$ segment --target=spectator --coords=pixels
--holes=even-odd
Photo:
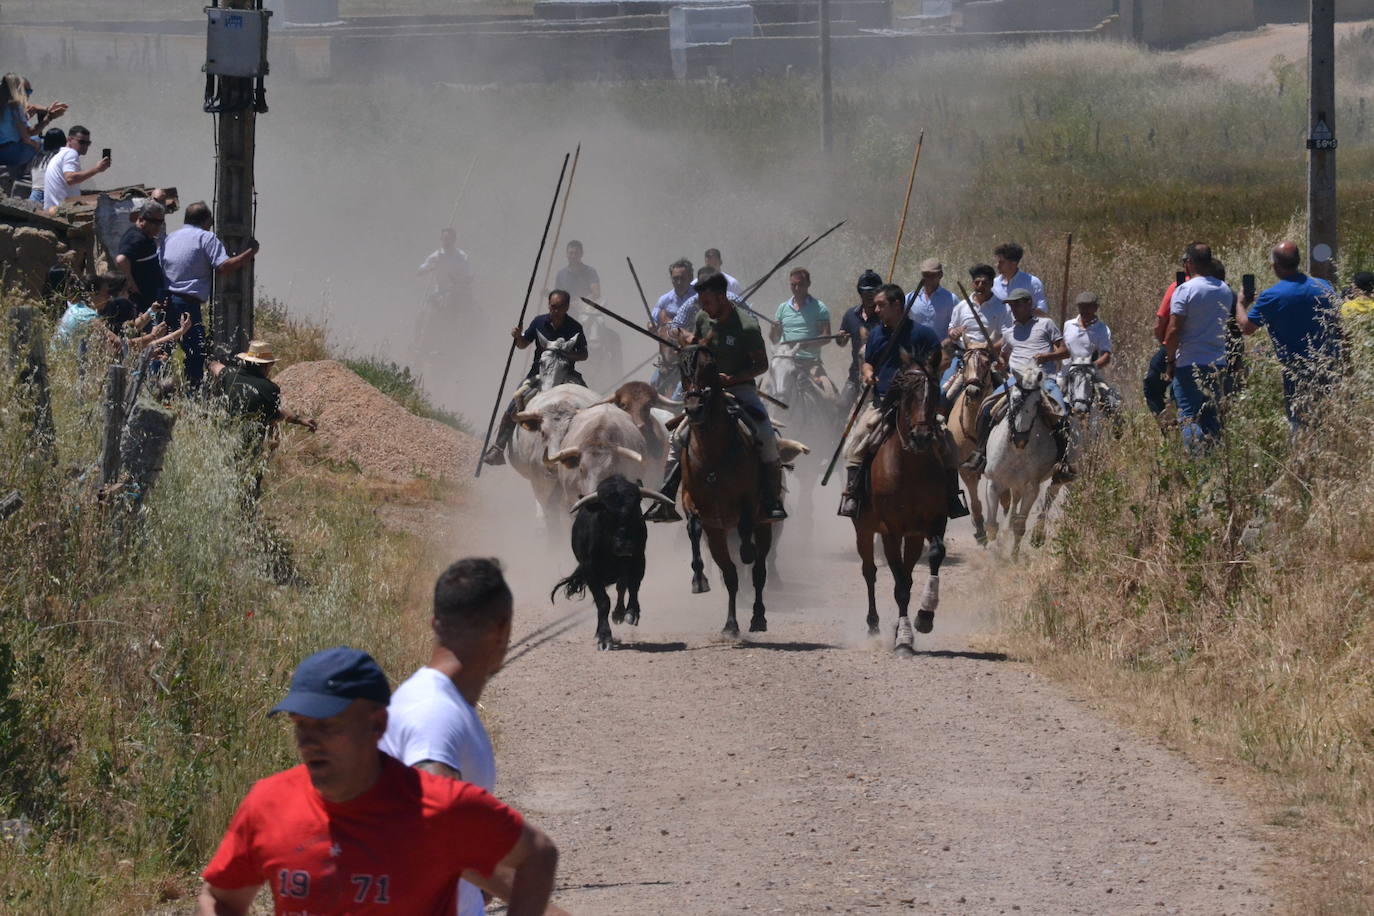
[[[742,298],[743,288],[737,279],[723,270],[723,262],[720,250],[716,248],[709,248],[704,252],[703,263],[714,271],[720,273],[726,278],[727,288],[727,295],[736,298]]]
[[[928,258],[921,263],[921,284],[908,295],[905,303],[909,315],[915,323],[929,327],[942,341],[948,336],[951,320],[957,301],[952,292],[942,286],[943,266],[938,259]]]
[[[82,125],[74,125],[67,133],[67,145],[51,158],[45,171],[43,203],[47,213],[53,214],[63,202],[81,194],[81,183],[108,169],[111,165],[109,158],[103,158],[94,166],[89,169],[82,170],[80,156],[88,150],[92,142],[90,131]]]
[[[268,341],[253,340],[246,351],[236,355],[237,366],[229,367],[216,361],[209,363],[215,392],[223,398],[227,411],[244,422],[240,456],[251,464],[252,483],[248,494],[254,504],[259,499],[266,458],[264,446],[275,446],[278,423],[285,422],[301,426],[313,432],[318,428],[316,422],[285,410],[281,405],[281,390],[269,377],[276,360]],[[183,328],[189,321],[189,314],[182,312]]]
[[[1159,420],[1166,407],[1166,398],[1172,384],[1165,378],[1167,352],[1164,343],[1170,319],[1173,296],[1181,284],[1177,276],[1167,287],[1156,312],[1153,334],[1159,345],[1147,366],[1147,371],[1142,383],[1143,397],[1148,408]],[[1192,278],[1190,262],[1186,250],[1181,260],[1183,283]]]
[[[390,691],[384,673],[368,653],[338,646],[305,658],[293,674],[290,692],[269,714],[289,713],[301,765],[257,782],[240,805],[204,874],[205,883],[198,900],[197,916],[248,916],[261,884],[271,882],[277,914],[308,912],[320,916],[394,909],[398,913],[454,913],[459,877],[482,883],[500,867],[512,872],[509,916],[542,915],[552,892],[558,856],[556,847],[540,830],[525,823],[522,816],[476,786],[410,768],[379,750],[376,744],[386,731]]]
[[[48,164],[57,153],[68,144],[67,134],[59,128],[50,128],[43,134],[42,149],[31,164],[30,181],[31,191],[28,199],[42,206],[44,199],[44,178]]]
[[[0,78],[0,164],[7,168],[12,179],[16,180],[28,174],[30,164],[41,150],[42,146],[28,122],[28,97],[31,91],[26,91],[25,82],[18,74],[10,72]]]
[[[1363,271],[1353,274],[1351,281],[1351,287],[1346,294],[1346,299],[1341,308],[1341,314],[1344,322],[1355,320],[1367,320],[1374,316],[1374,273]]]
[[[129,297],[144,310],[152,309],[155,303],[163,301],[166,295],[166,283],[157,239],[165,223],[165,207],[149,198],[134,213],[134,222],[120,240],[115,260],[116,266],[127,277]]]
[[[454,562],[439,576],[434,589],[431,624],[434,640],[429,663],[412,674],[392,695],[386,732],[380,744],[381,750],[408,765],[448,778],[462,780],[494,793],[496,767],[492,744],[476,709],[485,686],[502,665],[509,645],[513,614],[512,595],[496,559],[470,558]],[[480,916],[486,911],[481,890],[466,882],[460,882],[458,916]],[[499,867],[487,884],[500,900],[509,900],[511,874]],[[563,912],[551,907],[549,913]]]
[[[259,248],[257,241],[249,238],[246,249],[233,257],[229,256],[220,240],[211,232],[214,217],[205,202],[196,202],[186,208],[183,228],[167,236],[163,253],[163,266],[168,290],[167,323],[179,323],[181,313],[188,312],[191,316],[191,329],[179,342],[185,358],[185,369],[188,385],[192,391],[197,391],[202,384],[205,362],[205,333],[202,321],[202,308],[211,295],[213,276],[231,273],[243,268],[254,258]]]
[[[1232,308],[1233,294],[1229,287],[1214,275],[1211,247],[1203,243],[1192,243],[1186,250],[1186,269],[1191,277],[1175,291],[1170,307],[1171,313],[1165,336],[1165,380],[1170,382],[1178,410],[1185,445],[1196,455],[1210,446],[1222,434],[1219,404],[1222,394],[1222,374],[1226,368],[1227,346],[1226,322]]]
[[[1048,306],[1043,282],[1038,278],[1020,269],[1020,263],[1024,255],[1024,248],[1016,242],[1008,242],[998,246],[994,250],[996,271],[998,275],[993,282],[993,294],[1000,301],[1006,302],[1012,290],[1023,289],[1030,291],[1032,304],[1036,313],[1042,316],[1048,316]]]
[[[1342,349],[1338,302],[1334,289],[1325,281],[1310,277],[1301,271],[1301,254],[1295,242],[1281,242],[1271,250],[1270,262],[1278,282],[1264,291],[1252,302],[1243,301],[1235,307],[1235,319],[1246,337],[1267,326],[1277,357],[1282,366],[1284,398],[1290,429],[1294,433],[1309,422],[1312,409],[1335,381],[1334,371]]]

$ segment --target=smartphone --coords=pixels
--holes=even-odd
[[[111,148],[102,148],[102,159],[111,159]]]
[[[1183,271],[1177,271],[1175,275],[1175,282],[1176,286],[1182,286],[1186,281],[1186,273]]]
[[[1253,299],[1255,294],[1255,274],[1244,274],[1242,277],[1242,287],[1243,297],[1247,300]]]

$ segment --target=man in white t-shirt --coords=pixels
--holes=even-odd
[[[1027,289],[1031,294],[1033,306],[1037,314],[1045,316],[1049,314],[1044,284],[1041,279],[1021,269],[1020,263],[1024,255],[1024,249],[1019,243],[1007,242],[994,248],[997,276],[993,283],[993,295],[1005,302],[1013,289]]]
[[[496,559],[466,558],[452,564],[436,579],[431,626],[435,636],[430,662],[416,671],[391,694],[386,731],[378,746],[384,752],[417,769],[470,783],[493,793],[496,774],[492,744],[476,709],[485,686],[503,664],[510,642],[514,600]],[[481,889],[463,880],[460,884],[457,916],[480,916],[486,909]],[[501,899],[509,899],[512,875],[498,868],[483,889]],[[550,905],[547,914],[567,914]]]
[[[82,125],[75,125],[68,132],[68,143],[51,158],[44,174],[44,205],[48,213],[55,213],[59,205],[66,200],[81,195],[81,183],[108,169],[112,163],[109,158],[103,158],[94,166],[89,169],[82,170],[80,156],[89,150],[92,140],[90,131]]]
[[[1165,335],[1166,366],[1164,378],[1171,384],[1180,420],[1184,442],[1195,455],[1220,437],[1222,431],[1219,405],[1222,395],[1221,375],[1226,367],[1227,345],[1227,320],[1234,308],[1235,296],[1229,286],[1214,275],[1212,251],[1207,244],[1193,243],[1188,246],[1185,253],[1192,279],[1177,287],[1170,304],[1170,316]]]
[[[1060,380],[1061,389],[1068,389],[1069,366],[1076,360],[1090,360],[1093,367],[1093,384],[1101,399],[1104,408],[1109,412],[1114,412],[1120,406],[1120,397],[1106,381],[1102,371],[1111,362],[1113,348],[1111,332],[1107,324],[1098,317],[1100,303],[1097,294],[1092,292],[1082,292],[1074,300],[1079,315],[1066,321],[1063,331],[1064,345],[1068,352],[1070,363],[1065,365]]]
[[[738,298],[742,296],[743,288],[738,280],[723,270],[723,261],[719,248],[708,248],[704,254],[704,265],[725,276],[727,285],[727,296]]]

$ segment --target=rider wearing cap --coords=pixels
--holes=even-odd
[[[874,392],[853,428],[845,448],[846,484],[838,515],[853,518],[858,513],[859,475],[866,459],[882,440],[880,429],[884,417],[889,411],[888,395],[893,378],[908,365],[920,365],[933,376],[938,372],[942,352],[940,337],[926,325],[914,321],[907,315],[903,290],[894,284],[886,284],[876,292],[875,303],[881,323],[869,333],[861,373],[862,386]],[[949,433],[945,430],[945,449],[935,451],[946,472],[949,518],[958,518],[969,514],[959,487],[957,450]]]
[[[782,473],[777,434],[755,384],[755,379],[768,369],[766,348],[757,319],[739,307],[727,296],[727,282],[723,274],[714,273],[693,283],[700,307],[694,331],[683,333],[684,345],[700,344],[711,354],[720,377],[721,386],[737,401],[758,445],[762,482],[762,519],[765,523],[787,519],[782,503]],[[676,500],[681,474],[679,462],[683,435],[689,424],[683,423],[673,437],[661,492],[671,500]],[[676,521],[682,518],[670,504],[658,502],[644,516],[650,521]]]
[[[1042,390],[1050,401],[1041,401],[1045,418],[1051,427],[1056,447],[1056,455],[1053,479],[1056,483],[1068,482],[1077,476],[1067,460],[1069,431],[1064,400],[1056,379],[1058,369],[1057,361],[1067,356],[1063,336],[1052,319],[1037,314],[1031,290],[1017,287],[1004,298],[1012,312],[1013,322],[1003,330],[1003,344],[998,360],[999,366],[1018,370],[1038,368],[1044,372]],[[981,472],[986,465],[986,447],[993,424],[993,412],[1005,401],[1006,393],[1012,383],[1010,379],[993,396],[986,399],[978,415],[976,449],[963,466]]]
[[[851,349],[851,362],[848,374],[845,398],[847,404],[851,395],[859,391],[863,348],[870,333],[881,324],[874,301],[876,293],[882,284],[882,278],[872,269],[863,271],[857,282],[857,291],[860,298],[859,304],[847,310],[841,320],[840,333],[835,340],[837,346],[849,345]]]

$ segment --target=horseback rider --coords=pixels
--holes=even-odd
[[[1041,402],[1042,414],[1052,430],[1056,448],[1056,461],[1052,482],[1061,483],[1071,481],[1077,475],[1067,460],[1069,437],[1068,413],[1056,379],[1057,361],[1067,356],[1063,336],[1052,319],[1036,314],[1031,290],[1017,287],[1009,293],[1005,300],[1011,309],[1013,321],[1003,332],[1003,345],[998,358],[998,368],[1026,369],[1041,368],[1044,373],[1042,390],[1050,400]],[[1002,385],[997,393],[986,399],[979,413],[977,424],[977,447],[963,466],[981,473],[986,463],[986,447],[994,421],[994,413],[1005,401],[1010,381]]]
[[[970,346],[988,346],[995,352],[1002,347],[1002,330],[1011,321],[1007,305],[993,294],[992,287],[996,273],[992,265],[978,264],[969,269],[970,281],[973,289],[969,299],[963,300],[956,305],[951,316],[947,338],[944,343],[946,350],[955,350],[955,355],[941,380],[942,386],[948,386],[945,397],[952,404],[962,391],[962,381],[958,378],[963,361],[963,353]]]
[[[669,329],[687,302],[695,298],[693,286],[693,266],[691,260],[680,258],[669,265],[671,289],[659,297],[651,311],[651,319],[647,326],[650,331],[660,336],[673,337]],[[661,394],[673,390],[677,372],[676,361],[668,348],[661,348],[649,381]]]
[[[713,273],[693,284],[700,308],[694,330],[683,334],[684,345],[700,344],[710,352],[720,376],[720,386],[736,400],[757,444],[761,468],[761,520],[767,523],[784,520],[787,516],[782,504],[782,467],[779,454],[777,433],[756,387],[755,379],[768,370],[767,354],[759,322],[727,296],[727,280],[721,273]],[[684,423],[673,437],[661,492],[675,502],[681,478],[679,459],[688,424]],[[645,518],[652,521],[676,521],[682,519],[670,503],[658,502],[646,512]]]
[[[905,296],[901,288],[894,284],[884,284],[874,298],[881,324],[869,332],[861,373],[861,383],[866,390],[871,388],[874,394],[855,424],[845,448],[847,480],[838,515],[853,518],[857,515],[860,474],[864,463],[883,439],[881,427],[889,406],[887,398],[893,379],[908,364],[918,364],[934,377],[938,372],[942,354],[940,337],[926,325],[912,321],[906,313]],[[959,483],[957,450],[949,433],[944,431],[944,448],[936,450],[936,455],[945,469],[948,498],[948,514],[950,518],[966,517],[970,512],[964,503]],[[888,346],[895,336],[896,344]]]
[[[569,316],[570,296],[566,290],[556,289],[548,294],[548,312],[535,318],[523,332],[518,326],[509,331],[517,348],[523,350],[534,344],[536,351],[529,373],[516,391],[502,418],[496,440],[487,450],[482,460],[489,465],[505,465],[504,452],[509,443],[515,427],[515,416],[541,388],[540,369],[543,355],[553,341],[571,341],[570,347],[558,350],[559,354],[570,363],[580,362],[588,358],[587,339],[582,327],[577,321]],[[567,368],[570,383],[585,386],[582,376],[570,364]]]
[[[770,327],[770,340],[776,344],[827,336],[831,333],[831,323],[828,309],[824,303],[809,294],[811,279],[808,269],[796,268],[789,273],[789,285],[792,292],[791,298],[778,306],[775,315],[775,324]],[[820,355],[823,344],[819,340],[793,347],[793,356],[798,362],[798,366],[805,369],[823,395],[831,400],[839,393],[826,373]]]
[[[882,284],[882,278],[872,269],[863,272],[858,279],[856,288],[861,302],[848,310],[842,318],[840,334],[836,337],[835,344],[841,347],[848,345],[851,349],[851,360],[846,384],[845,397],[846,403],[861,390],[860,373],[862,362],[862,354],[868,334],[881,323],[874,302],[876,293]]]
[[[1111,362],[1113,349],[1111,332],[1108,325],[1098,317],[1100,306],[1098,295],[1092,292],[1083,292],[1078,295],[1075,302],[1079,314],[1066,322],[1063,333],[1064,344],[1071,360],[1089,359],[1093,368],[1093,386],[1101,400],[1104,410],[1113,414],[1120,408],[1121,397],[1107,382],[1101,371]],[[1068,387],[1069,366],[1066,365],[1060,379],[1061,390]]]
[[[440,247],[428,256],[416,271],[418,275],[431,275],[431,289],[427,298],[428,304],[442,308],[467,308],[471,303],[472,272],[468,255],[456,245],[456,232],[452,227],[442,229],[440,235]]]

